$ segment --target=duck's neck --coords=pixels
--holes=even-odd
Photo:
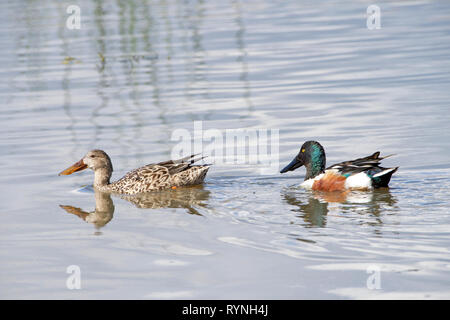
[[[325,153],[322,147],[318,145],[314,145],[311,150],[310,157],[311,157],[310,161],[306,164],[305,165],[306,169],[306,173],[305,180],[307,180],[315,177],[323,172],[324,172],[326,164],[326,158]]]
[[[95,169],[94,180],[94,187],[101,189],[109,185],[110,183],[110,179],[112,172],[113,171],[109,168],[100,168],[96,170]]]
[[[311,164],[308,166],[306,166],[306,173],[305,180],[307,180],[315,177],[322,173],[324,170],[325,166],[320,166],[316,164]]]

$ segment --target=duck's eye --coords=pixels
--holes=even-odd
[[[305,151],[305,149],[302,149],[301,152],[304,153]]]
[[[97,156],[93,155],[90,155],[91,158],[95,158]]]

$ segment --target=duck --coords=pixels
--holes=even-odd
[[[284,173],[295,170],[302,166],[306,168],[305,180],[301,183],[301,187],[312,190],[324,191],[368,190],[376,188],[387,187],[393,174],[397,171],[399,167],[385,168],[380,166],[380,161],[394,155],[389,155],[384,157],[380,157],[380,152],[378,151],[369,156],[339,163],[330,166],[326,168],[326,157],[324,148],[318,141],[305,141],[296,157],[286,166],[279,173]]]
[[[149,164],[133,170],[129,172],[115,182],[109,182],[113,171],[111,159],[105,151],[96,149],[88,152],[83,158],[66,169],[60,172],[59,175],[68,175],[88,168],[94,171],[94,181],[93,185],[95,189],[104,192],[131,195],[139,194],[167,189],[173,189],[183,186],[202,184],[210,167],[208,164],[202,165],[194,165],[194,163],[205,157],[195,158],[198,155],[192,155],[176,160],[170,160],[153,164]]]

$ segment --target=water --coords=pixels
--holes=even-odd
[[[0,43],[1,50],[0,117],[1,190],[0,197],[0,298],[78,299],[109,298],[134,299],[268,298],[273,299],[450,298],[450,196],[450,138],[448,104],[450,100],[450,3],[442,1],[378,1],[381,11],[381,29],[369,30],[366,25],[367,1],[140,1],[78,1],[81,9],[81,30],[66,29],[68,1],[1,2]],[[377,152],[398,154],[384,161],[385,166],[400,166],[388,189],[370,193],[356,192],[343,196],[310,193],[297,187],[304,177],[304,168],[291,173],[262,175],[260,166],[217,162],[210,170],[204,186],[154,194],[134,201],[96,194],[90,186],[93,176],[89,170],[62,178],[56,174],[94,148],[104,149],[113,159],[115,179],[140,165],[169,159],[176,142],[171,139],[177,128],[194,132],[194,121],[200,121],[204,129],[279,129],[279,167],[289,163],[305,140],[319,140],[326,148],[328,165]],[[81,290],[69,290],[66,285],[70,265],[81,268]]]

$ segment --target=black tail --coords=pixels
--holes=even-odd
[[[384,187],[388,187],[391,177],[398,169],[400,167],[397,167],[393,168],[382,168],[383,170],[373,176],[372,177],[373,185],[375,188]]]

